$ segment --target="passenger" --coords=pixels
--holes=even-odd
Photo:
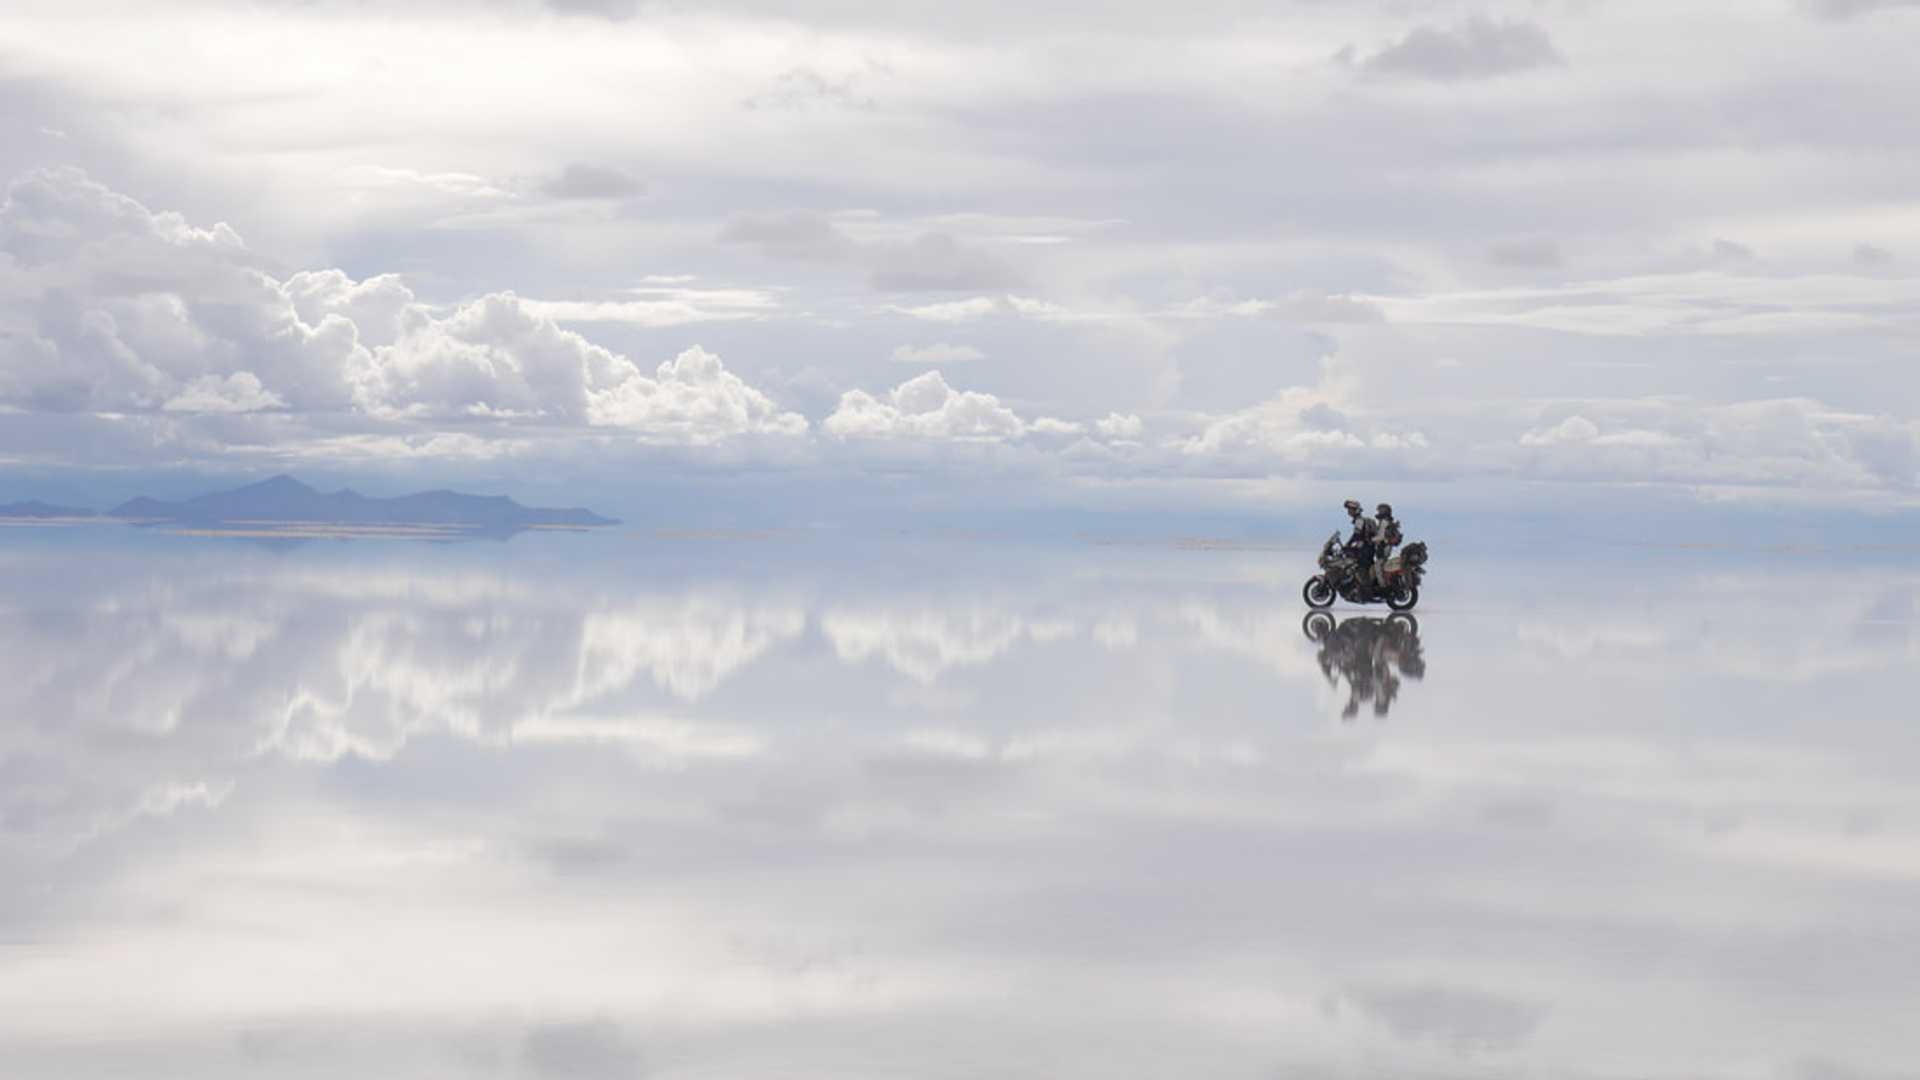
[[[1385,576],[1387,560],[1391,557],[1395,548],[1404,540],[1400,524],[1394,517],[1391,505],[1383,502],[1377,506],[1375,520],[1375,582],[1384,588],[1386,584]]]

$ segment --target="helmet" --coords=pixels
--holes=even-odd
[[[1390,504],[1384,502],[1377,505],[1376,515],[1379,517],[1390,519],[1394,516]]]
[[[1345,510],[1351,515],[1358,515],[1362,513],[1362,505],[1355,500],[1348,499],[1343,505]]]

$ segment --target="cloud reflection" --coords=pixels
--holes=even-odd
[[[1856,1052],[1865,1027],[1909,999],[1910,965],[1884,942],[1918,934],[1911,849],[1920,806],[1896,704],[1906,693],[1916,642],[1911,586],[1883,581],[1783,607],[1723,568],[1489,602],[1437,594],[1419,623],[1339,610],[1309,623],[1265,556],[1062,551],[977,559],[936,582],[877,583],[868,564],[661,563],[535,543],[476,553],[308,549],[288,554],[205,544],[96,552],[81,574],[66,551],[16,549],[0,559],[0,875],[29,885],[0,896],[0,963],[0,1032],[30,1077],[113,1071],[98,1030],[146,1031],[147,1060],[193,1076],[367,1075],[538,1076],[921,1074],[958,1047],[995,1075],[1166,1075],[1217,1061],[1223,1074],[1601,1077],[1709,1073],[1728,1044],[1786,1076],[1800,1061],[1857,1059],[1863,1076],[1892,1067]],[[1418,723],[1341,725],[1363,709]],[[1077,1055],[1112,1044],[1111,1068]],[[170,977],[127,984],[135,965]]]

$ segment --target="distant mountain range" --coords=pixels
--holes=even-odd
[[[537,528],[579,528],[619,524],[616,520],[582,509],[529,508],[506,496],[480,496],[437,490],[391,498],[370,497],[345,489],[324,493],[291,477],[282,475],[251,485],[174,502],[139,496],[110,509],[105,516],[141,524],[165,523],[199,527],[316,526],[370,529],[417,527],[500,532]],[[93,512],[29,502],[0,507],[0,516],[31,518],[93,516]]]
[[[0,504],[0,519],[39,519],[82,518],[95,516],[95,512],[87,509],[59,506],[35,500],[30,500],[4,504]]]

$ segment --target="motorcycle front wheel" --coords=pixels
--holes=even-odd
[[[1398,591],[1387,598],[1387,603],[1391,610],[1403,612],[1411,610],[1417,604],[1419,597],[1419,587],[1411,586],[1404,590]]]
[[[1324,641],[1336,626],[1334,617],[1324,611],[1317,610],[1308,612],[1303,618],[1302,625],[1303,634],[1309,641],[1318,642]]]
[[[1302,592],[1303,599],[1309,607],[1320,609],[1330,607],[1336,598],[1336,593],[1323,575],[1316,575],[1307,579]]]

